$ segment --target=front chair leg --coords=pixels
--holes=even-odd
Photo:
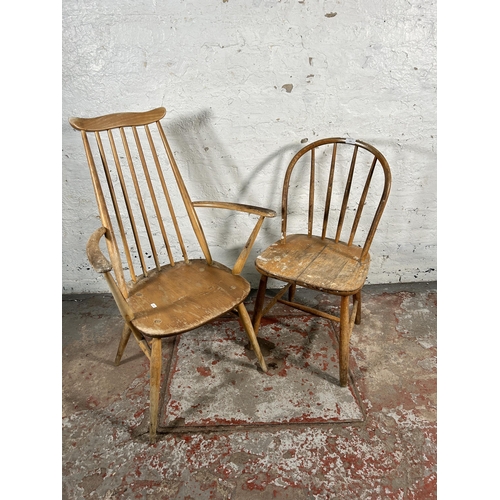
[[[242,303],[238,305],[238,311],[244,327],[253,349],[257,357],[261,367],[264,372],[267,372],[267,367],[261,351],[251,320],[245,307]]]
[[[162,359],[162,347],[161,338],[153,338],[152,343],[150,366],[150,443],[154,444],[156,441],[156,433],[158,425],[159,402]]]
[[[340,386],[343,387],[347,386],[348,380],[349,349],[350,331],[349,306],[349,296],[341,296],[340,319],[340,328],[339,351],[339,370]]]

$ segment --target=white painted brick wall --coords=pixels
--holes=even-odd
[[[168,110],[164,122],[179,165],[183,170],[192,198],[230,200],[270,207],[279,212],[281,183],[286,166],[303,141],[332,136],[351,136],[367,141],[383,152],[393,171],[393,189],[372,248],[370,283],[410,282],[436,279],[436,4],[430,0],[301,0],[195,0],[92,0],[82,1],[63,1],[63,114],[62,118],[63,170],[63,293],[108,292],[105,281],[91,269],[85,254],[86,239],[100,224],[79,132],[73,131],[67,121],[70,116],[90,116],[121,111],[141,111],[164,105]],[[238,242],[244,243],[248,235],[248,223],[233,220],[220,211],[220,221],[208,214],[207,232],[210,240],[229,243],[229,253],[212,246],[214,257],[228,264]],[[243,274],[256,286],[259,277],[252,265],[257,252],[280,237],[280,219],[267,220]]]

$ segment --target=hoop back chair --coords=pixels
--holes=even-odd
[[[278,302],[340,323],[339,350],[340,386],[346,386],[348,381],[349,343],[353,325],[361,323],[361,291],[368,274],[370,259],[369,250],[389,195],[391,183],[391,173],[387,161],[379,151],[365,142],[342,138],[328,138],[316,141],[302,148],[292,159],[285,174],[282,193],[282,216],[281,239],[270,246],[257,257],[255,264],[261,275],[253,316],[254,331],[258,333],[262,317]],[[340,318],[325,312],[299,303],[294,299],[297,285],[302,287],[340,296]],[[273,278],[287,284],[263,308],[268,278]],[[290,218],[298,219],[303,233],[290,233]],[[302,208],[293,204],[300,197],[303,203]],[[350,309],[350,296],[353,300],[352,313]],[[288,290],[288,301],[282,298]],[[298,196],[292,196],[297,190]]]
[[[70,118],[70,125],[81,132],[102,226],[91,235],[87,245],[87,256],[95,271],[103,273],[125,323],[115,362],[118,366],[131,333],[150,362],[150,441],[155,442],[157,435],[162,354],[161,339],[192,330],[231,310],[238,314],[263,371],[268,371],[248,314],[243,302],[252,288],[240,274],[265,218],[276,216],[272,210],[241,204],[223,202],[191,201],[160,121],[166,114],[164,107],[145,112],[112,114],[93,118]],[[196,211],[199,206],[235,210],[257,216],[255,226],[232,269],[213,260]],[[198,243],[201,258],[189,259],[187,250],[189,246],[181,228],[179,209],[189,222]],[[103,237],[106,243],[109,260],[100,249],[99,242]]]

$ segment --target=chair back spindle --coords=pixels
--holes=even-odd
[[[324,214],[322,230],[322,234],[321,238],[323,239],[326,237],[326,233],[328,225],[332,194],[333,185],[335,168],[336,157],[337,149],[337,143],[333,143],[333,149],[331,158],[330,171],[328,181],[327,191]]]
[[[107,229],[106,241],[117,284],[124,296],[128,297],[128,284],[136,283],[141,276],[147,277],[152,270],[159,270],[163,264],[174,266],[177,260],[189,261],[185,237],[180,228],[179,217],[187,217],[190,222],[204,258],[212,264],[211,255],[197,216],[160,121],[165,116],[165,108],[160,108],[142,113],[119,113],[96,118],[72,118],[69,123],[81,132],[102,225]],[[186,211],[181,214],[174,206],[179,199]]]
[[[310,178],[309,193],[309,202],[308,231],[308,235],[311,236],[313,231],[314,205],[314,199],[315,177],[315,151],[314,148],[311,152]]]

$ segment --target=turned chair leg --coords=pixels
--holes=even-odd
[[[238,305],[238,311],[251,345],[257,357],[261,367],[264,372],[267,372],[267,367],[261,351],[251,320],[245,307],[242,303]]]
[[[253,330],[256,336],[259,330],[262,317],[263,306],[264,302],[267,285],[268,277],[263,275],[261,275],[259,286],[254,307],[253,317],[252,320]]]
[[[355,324],[357,325],[361,324],[361,291],[360,291],[353,296],[353,301],[354,303],[357,299],[357,307],[355,319]]]
[[[125,349],[131,334],[131,330],[127,323],[125,323],[123,329],[121,338],[117,353],[115,359],[115,366],[118,366],[120,362]]]
[[[152,343],[150,366],[150,443],[154,444],[156,441],[156,433],[158,425],[159,404],[162,358],[162,343],[161,338],[153,338]]]
[[[339,370],[340,386],[343,387],[347,386],[348,380],[349,349],[350,330],[349,309],[349,296],[341,296],[340,321],[340,328],[339,351]]]

